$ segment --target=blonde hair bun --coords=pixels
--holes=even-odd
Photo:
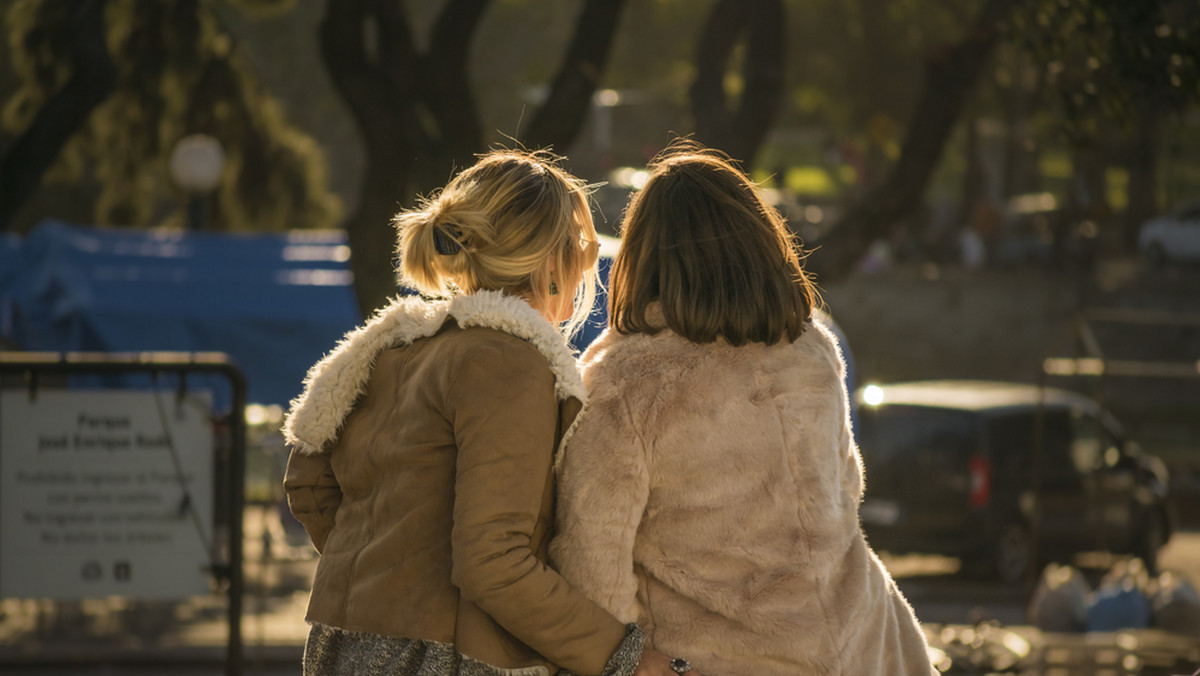
[[[558,166],[558,159],[549,153],[506,150],[489,151],[451,180],[444,188],[419,202],[416,207],[401,212],[393,219],[398,231],[399,282],[427,295],[440,296],[484,290],[498,290],[544,303],[550,284],[549,261],[554,261],[559,280],[578,287],[575,316],[567,322],[567,331],[574,331],[586,319],[594,299],[596,252],[580,243],[597,241],[589,206],[587,185]]]

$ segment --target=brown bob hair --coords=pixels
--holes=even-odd
[[[658,333],[662,324],[646,316],[651,305],[658,302],[667,327],[694,343],[711,343],[719,337],[731,344],[792,342],[802,333],[819,298],[815,286],[801,264],[801,257],[781,215],[764,201],[755,184],[725,154],[690,140],[675,141],[650,163],[651,175],[642,190],[633,196],[621,226],[622,243],[611,273],[609,304],[610,323],[620,334]]]

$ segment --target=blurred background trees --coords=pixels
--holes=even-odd
[[[469,165],[476,154],[486,149],[483,128],[469,71],[469,52],[489,3],[485,0],[448,0],[433,17],[426,36],[415,35],[409,12],[402,3],[361,0],[328,0],[320,31],[322,53],[333,82],[346,103],[366,144],[364,173],[358,207],[346,223],[352,252],[390,252],[394,247],[394,232],[383,226],[401,205],[444,184],[456,169]],[[566,148],[581,128],[602,73],[624,0],[585,0],[559,68],[524,128],[514,129],[514,140],[526,146]],[[352,256],[359,304],[365,315],[395,293],[392,257],[384,255]]]
[[[183,224],[187,195],[169,180],[168,162],[175,142],[188,134],[206,134],[219,140],[225,153],[222,179],[211,199],[211,222],[226,230],[280,230],[296,227],[332,227],[341,219],[340,199],[328,189],[324,152],[314,140],[289,122],[282,104],[268,94],[249,68],[237,42],[210,3],[194,0],[163,3],[152,0],[87,0],[69,3],[20,0],[8,4],[3,16],[14,83],[3,94],[3,124],[13,138],[5,140],[0,158],[0,229],[24,231],[45,215],[107,225]],[[288,9],[291,3],[267,0],[246,0],[229,5],[264,17]]]
[[[1160,174],[1164,135],[1179,135],[1181,125],[1200,99],[1200,4],[1162,0],[1135,2],[1112,0],[1061,3],[1048,0],[1028,0],[1014,19],[1014,43],[1024,49],[1051,95],[1044,101],[1061,115],[1058,128],[1077,170],[1068,200],[1092,215],[1103,217],[1118,209],[1124,212],[1118,222],[1123,244],[1133,245],[1139,224],[1156,213],[1162,201],[1177,201],[1177,185],[1162,183]],[[1112,204],[1106,169],[1114,164],[1122,168],[1120,204]],[[1178,147],[1178,137],[1169,140],[1171,146]]]
[[[580,0],[562,3],[533,0],[328,0],[324,3],[281,0],[83,0],[74,3],[11,0],[2,14],[10,58],[0,68],[5,131],[0,132],[0,228],[23,232],[45,216],[112,225],[183,225],[187,196],[167,178],[169,154],[178,138],[201,132],[220,140],[227,162],[209,212],[212,227],[237,230],[340,226],[350,233],[360,305],[367,313],[392,292],[390,216],[492,145],[554,146],[584,178],[621,185],[614,170],[638,168],[674,135],[694,135],[735,155],[778,198],[806,243],[822,247],[809,263],[830,277],[853,270],[872,242],[885,241],[906,255],[942,263],[952,258],[959,232],[999,218],[1024,196],[1065,213],[1111,247],[1127,246],[1142,221],[1199,193],[1200,5],[1190,0]],[[604,210],[608,229],[619,216],[620,201]]]

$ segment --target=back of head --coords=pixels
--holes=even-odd
[[[781,340],[793,341],[801,334],[817,300],[815,288],[802,267],[790,234],[780,214],[765,202],[754,184],[727,156],[690,141],[675,143],[651,163],[651,176],[641,191],[634,196],[622,224],[622,245],[612,271],[610,290],[610,322],[620,333],[655,333],[658,329],[645,313],[652,303],[659,302],[667,327],[693,342],[706,343],[721,338],[736,346],[755,341],[772,345]]]
[[[396,216],[401,282],[427,295],[439,296],[493,289],[529,299],[544,308],[552,281],[566,290],[576,290],[576,310],[564,328],[568,334],[578,328],[590,312],[595,293],[596,235],[589,208],[587,186],[558,166],[557,158],[545,152],[498,150],[483,154],[475,164],[461,172],[440,191]],[[555,273],[548,267],[553,260]]]

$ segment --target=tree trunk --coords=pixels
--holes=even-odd
[[[1148,106],[1143,105],[1139,109],[1135,124],[1136,128],[1134,144],[1130,154],[1129,165],[1128,206],[1122,222],[1121,243],[1131,250],[1136,248],[1138,234],[1141,224],[1158,214],[1156,192],[1159,178],[1158,163],[1160,136],[1160,117]]]
[[[627,0],[588,0],[582,9],[573,38],[569,46],[562,65],[555,78],[547,100],[534,115],[527,133],[520,135],[527,146],[534,148],[554,147],[563,153],[580,133],[591,105],[592,96],[599,83],[610,53],[620,15]]]
[[[1022,76],[1018,74],[1016,81],[1008,92],[1004,103],[1006,134],[1003,162],[1003,173],[1001,185],[1001,198],[1005,199],[1018,195],[1038,191],[1040,187],[1040,173],[1037,169],[1037,153],[1033,146],[1031,130],[1031,112],[1037,109],[1044,87],[1045,78],[1042,69],[1034,69],[1031,75],[1034,79],[1032,88],[1027,87]],[[1019,74],[1024,65],[1018,68]]]
[[[1107,163],[1106,151],[1096,139],[1091,137],[1078,136],[1071,142],[1071,156],[1073,168],[1072,182],[1067,199],[1067,206],[1073,215],[1073,221],[1091,220],[1104,227],[1112,212],[1108,202],[1106,176]]]
[[[447,0],[435,22],[427,52],[417,52],[403,4],[396,0],[328,0],[321,30],[322,54],[331,77],[352,113],[365,143],[367,161],[358,210],[346,221],[357,300],[362,314],[367,317],[396,294],[395,233],[390,223],[394,213],[449,181],[454,170],[469,165],[485,145],[468,75],[468,48],[490,0]],[[623,0],[586,0],[575,33],[546,103],[535,113],[527,143],[566,148],[581,128],[609,51]],[[378,50],[368,52],[366,34],[373,28],[378,36]]]
[[[466,69],[458,50],[465,52],[476,17],[486,3],[448,3],[435,29],[429,53],[440,59],[435,74],[425,74],[426,62],[434,59],[416,53],[407,17],[399,3],[352,0],[330,0],[320,28],[322,55],[335,85],[350,109],[364,140],[366,163],[357,211],[350,215],[345,225],[352,254],[350,262],[360,312],[366,318],[398,292],[394,259],[396,240],[391,221],[396,212],[438,185],[429,176],[449,177],[457,154],[465,162],[478,146],[478,127],[463,74],[455,73],[456,68]],[[372,29],[379,35],[377,52],[369,53],[365,36]],[[447,112],[456,99],[461,104],[456,113]]]
[[[117,85],[117,71],[107,47],[104,16],[106,0],[86,0],[77,5],[70,22],[69,55],[72,73],[67,83],[47,100],[29,127],[18,136],[0,162],[0,231],[12,228],[19,209],[38,187],[45,172],[51,167],[70,138],[82,128],[93,111],[110,95]]]
[[[725,152],[749,169],[779,110],[783,94],[785,53],[784,12],[781,0],[717,0],[702,30],[697,58],[697,76],[690,89],[691,104],[697,140]],[[735,101],[725,92],[725,77],[733,52],[744,35],[745,53],[742,74],[745,89]]]
[[[983,163],[982,150],[979,135],[979,120],[973,116],[968,116],[965,122],[966,130],[966,139],[964,151],[966,168],[960,193],[960,202],[957,223],[966,223],[975,207],[987,194],[987,178]]]
[[[830,279],[851,272],[855,263],[873,239],[886,236],[892,226],[913,213],[921,203],[926,189],[954,126],[960,118],[964,105],[978,80],[984,64],[997,46],[1000,26],[1017,0],[989,0],[963,41],[931,56],[928,61],[922,92],[911,118],[901,149],[900,157],[883,182],[852,207],[832,231],[821,250],[807,259],[813,269]]]

